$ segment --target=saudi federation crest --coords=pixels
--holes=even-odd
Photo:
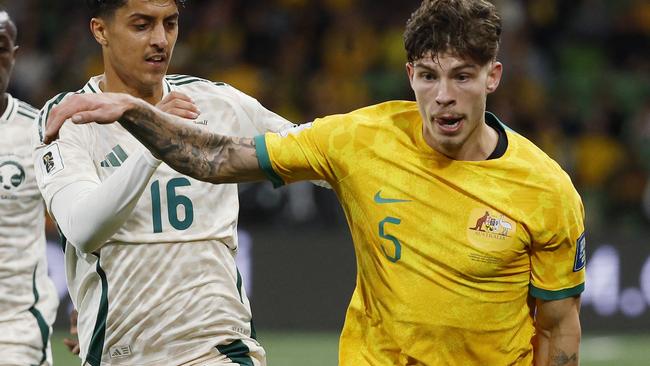
[[[5,191],[10,192],[16,190],[20,185],[24,183],[25,179],[25,172],[22,166],[18,163],[14,161],[5,161],[0,163],[0,188]]]

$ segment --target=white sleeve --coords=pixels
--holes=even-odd
[[[268,132],[280,132],[296,125],[266,108],[254,98],[234,88],[233,89],[238,98],[239,104],[249,118],[250,122],[254,125],[256,134],[262,134]]]
[[[108,178],[99,184],[91,181],[81,181],[68,184],[53,195],[51,203],[51,211],[64,235],[76,248],[85,253],[90,253],[97,250],[121,227],[131,214],[148,182],[161,162],[151,155],[150,151],[146,150],[128,158],[125,163]]]
[[[240,105],[246,113],[256,130],[257,134],[263,134],[267,132],[273,132],[285,135],[291,133],[295,133],[307,125],[299,125],[292,123],[266,108],[254,98],[240,91],[233,88],[236,94],[239,98]],[[332,189],[330,184],[323,180],[312,180],[311,183],[324,188]]]

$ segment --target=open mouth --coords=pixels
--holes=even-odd
[[[146,62],[155,65],[162,65],[166,63],[166,59],[167,59],[165,55],[160,54],[158,55],[154,55],[146,57]]]
[[[434,117],[434,121],[436,125],[438,125],[440,129],[446,132],[455,132],[462,126],[463,116],[443,115],[442,116]]]

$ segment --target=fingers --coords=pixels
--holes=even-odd
[[[157,108],[162,111],[182,118],[191,119],[196,119],[200,114],[198,107],[192,98],[182,93],[176,92],[171,92],[156,105]]]
[[[80,348],[78,339],[64,338],[63,342],[72,354],[78,355],[80,351]],[[73,337],[77,335],[77,325],[78,313],[76,309],[73,309],[70,315],[70,333]]]
[[[165,112],[185,119],[189,119],[193,120],[197,118],[198,118],[199,114],[198,110],[196,111],[189,109],[186,107],[175,107],[169,110],[165,110],[161,109]]]
[[[182,93],[175,91],[171,91],[162,101],[162,102],[174,100],[180,100],[188,102],[194,104],[194,100],[189,96],[183,93]]]
[[[57,138],[60,129],[68,119],[77,124],[94,122],[99,123],[112,123],[118,120],[123,114],[128,105],[129,97],[124,95],[107,93],[102,94],[73,94],[68,96],[58,105],[51,110],[46,123],[46,128],[43,142],[47,144]]]
[[[78,340],[66,338],[63,341],[64,344],[72,354],[79,354],[80,349]]]
[[[90,101],[84,96],[75,94],[67,97],[58,105],[51,110],[47,119],[43,142],[47,144],[58,138],[58,132],[65,122],[67,120],[77,113],[82,110],[91,108]]]

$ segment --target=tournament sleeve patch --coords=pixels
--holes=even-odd
[[[576,246],[576,250],[574,264],[573,272],[577,272],[581,270],[585,267],[586,261],[586,243],[585,232],[577,239]]]
[[[53,143],[48,146],[42,151],[40,164],[42,172],[44,177],[52,176],[60,171],[64,169],[63,159],[62,159],[59,148],[57,143]]]
[[[278,130],[279,135],[283,137],[287,137],[290,134],[297,134],[301,131],[312,127],[312,122],[308,122],[310,123],[305,123],[297,125],[295,124],[291,125],[281,128],[279,132]]]

